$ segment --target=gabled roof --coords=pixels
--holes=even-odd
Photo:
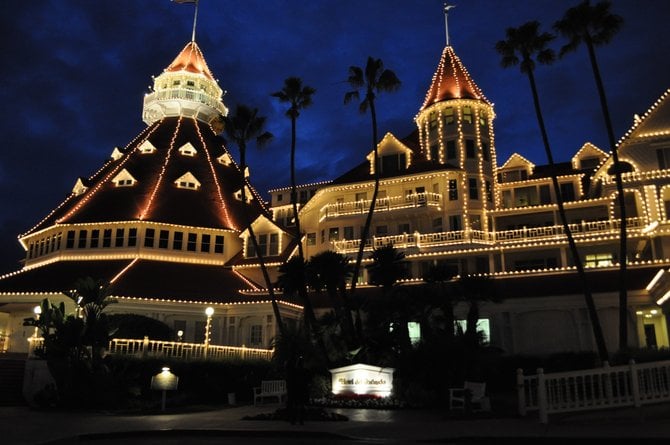
[[[226,165],[216,162],[217,158],[227,152],[222,139],[214,134],[210,127],[192,118],[169,117],[156,122],[149,127],[123,150],[123,156],[115,161],[109,159],[104,166],[88,179],[90,186],[86,192],[78,196],[71,196],[41,222],[27,233],[37,231],[55,224],[126,221],[142,220],[209,228],[241,230],[247,225],[247,221],[267,212],[258,194],[245,179],[253,198],[250,204],[245,204],[235,198],[234,193],[241,188],[243,181],[241,172],[235,163]],[[185,172],[190,172],[202,184],[197,191],[180,189],[173,182]],[[132,173],[137,182],[133,187],[115,187],[113,180],[124,169]],[[198,156],[180,156],[176,149],[190,142],[199,152]],[[138,148],[146,145],[145,141],[150,141],[156,150],[152,155],[141,154]]]
[[[196,74],[200,74],[213,81],[214,77],[209,69],[202,53],[195,41],[190,41],[165,70],[165,72],[177,72],[184,71]]]
[[[472,99],[479,100],[491,104],[479,88],[472,79],[467,70],[451,46],[446,46],[443,51],[436,71],[433,76],[432,82],[426,96],[423,104],[419,110],[422,111],[434,103],[454,99]]]
[[[393,136],[394,142],[399,142],[406,147],[412,152],[412,159],[411,163],[407,169],[399,169],[389,173],[382,171],[380,173],[380,178],[385,178],[396,177],[431,171],[450,170],[459,169],[451,164],[440,164],[438,161],[426,159],[424,155],[419,149],[418,130],[416,130],[405,138],[399,140]],[[369,160],[365,160],[353,168],[332,181],[332,185],[369,181],[373,181],[374,177],[370,170],[370,164]],[[390,138],[389,134],[384,138]]]
[[[667,89],[661,96],[646,112],[642,117],[637,116],[633,125],[620,141],[618,145],[622,145],[625,141],[644,138],[665,137],[670,136],[670,89]]]

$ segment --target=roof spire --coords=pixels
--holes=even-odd
[[[192,33],[192,37],[191,41],[194,42],[195,42],[195,36],[197,19],[199,2],[198,0],[195,0],[195,9],[194,16]]]
[[[446,38],[446,46],[450,46],[450,42],[448,26],[448,11],[451,9],[456,7],[456,5],[451,5],[446,2],[444,4],[445,28]]]
[[[199,2],[199,0],[171,0],[175,3],[182,4],[195,4],[195,8],[194,15],[192,33],[192,37],[191,41],[195,43],[195,37],[197,18]]]

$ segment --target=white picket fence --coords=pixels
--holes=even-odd
[[[549,414],[555,413],[572,412],[630,406],[639,407],[643,404],[649,404],[670,401],[670,361],[666,361],[637,364],[633,360],[627,365],[610,367],[607,362],[602,368],[569,372],[545,374],[542,368],[538,369],[536,375],[524,375],[521,369],[517,369],[518,411],[521,416],[525,416],[528,411],[538,411],[540,422],[547,424]]]

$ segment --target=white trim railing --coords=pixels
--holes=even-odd
[[[643,404],[649,404],[670,401],[670,361],[665,361],[637,364],[633,360],[627,365],[610,367],[606,362],[603,368],[568,372],[545,374],[542,368],[538,369],[536,375],[524,376],[522,370],[517,370],[517,385],[518,411],[521,416],[525,416],[528,411],[538,411],[540,423],[548,424],[548,415],[554,413],[573,412],[629,406],[639,407]]]
[[[442,194],[429,192],[422,192],[420,193],[414,193],[403,196],[402,195],[381,198],[377,198],[375,206],[375,212],[377,212],[407,208],[426,207],[438,207],[442,200]],[[320,210],[320,220],[342,216],[367,213],[371,203],[370,199],[333,203],[324,205]]]
[[[160,357],[190,360],[206,359],[211,360],[242,359],[248,359],[271,360],[274,350],[254,348],[214,345],[206,345],[202,343],[191,343],[167,341],[152,340],[146,339],[112,339],[109,344],[108,352],[113,355],[145,357]],[[43,346],[43,339],[39,337],[30,337],[30,355],[32,356],[35,349]]]
[[[530,227],[509,230],[488,232],[479,230],[460,231],[448,231],[429,233],[422,233],[416,232],[409,234],[394,235],[378,237],[374,236],[367,241],[365,250],[371,250],[391,244],[398,248],[420,247],[432,247],[466,243],[489,244],[517,244],[521,242],[539,241],[550,239],[564,238],[564,232],[562,224],[552,226]],[[575,239],[578,240],[596,235],[605,235],[618,236],[620,227],[620,220],[608,220],[604,221],[586,221],[569,225]],[[340,253],[349,253],[357,251],[360,241],[359,239],[344,239],[332,242],[333,249]],[[628,236],[640,235],[644,226],[644,218],[627,218],[627,228],[632,230]]]

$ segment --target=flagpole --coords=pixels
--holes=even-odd
[[[192,36],[192,42],[195,42],[195,38],[196,26],[197,21],[198,9],[199,1],[197,0],[195,0],[195,10],[193,23]]]

